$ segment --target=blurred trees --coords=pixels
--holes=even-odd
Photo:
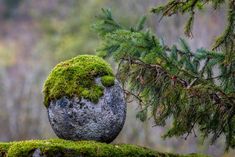
[[[90,54],[95,52],[95,48],[97,44],[97,38],[91,30],[90,27],[90,23],[94,17],[95,13],[106,1],[97,1],[99,0],[91,1],[85,1],[71,1],[71,5],[60,4],[54,12],[53,14],[58,14],[55,18],[51,19],[51,17],[36,17],[42,19],[42,28],[44,33],[43,36],[43,43],[46,47],[46,49],[50,51],[55,59],[56,60],[62,60],[70,58],[75,56],[79,54]],[[60,11],[62,7],[67,10],[63,15],[59,15]],[[89,9],[96,7],[98,9]]]
[[[0,19],[1,24],[0,35],[0,61],[1,65],[0,72],[0,95],[1,97],[0,124],[5,126],[1,129],[0,136],[0,140],[19,140],[24,139],[49,137],[54,135],[49,125],[46,110],[42,104],[42,98],[41,89],[43,82],[54,65],[60,61],[84,53],[94,53],[98,42],[97,37],[94,32],[91,31],[90,26],[95,17],[96,12],[103,6],[113,5],[111,3],[119,4],[120,7],[124,1],[121,3],[92,0],[88,1],[82,0],[78,1],[74,0],[65,1],[55,0],[49,0],[41,2],[34,0],[26,0],[19,4],[15,4],[14,15],[7,19]]]
[[[5,18],[10,18],[14,12],[23,0],[0,0],[0,17]]]

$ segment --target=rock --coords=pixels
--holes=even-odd
[[[42,154],[41,150],[37,148],[34,152],[33,151],[32,157],[46,157]]]
[[[45,82],[44,87],[44,104],[47,108],[49,120],[52,127],[57,136],[64,139],[75,140],[94,140],[107,143],[112,142],[121,130],[124,124],[126,115],[126,104],[123,91],[119,83],[115,78],[110,65],[101,58],[91,55],[82,55],[72,59],[59,63],[52,71]]]
[[[108,143],[113,141],[119,133],[124,125],[126,114],[126,105],[122,89],[116,80],[114,86],[110,87],[106,87],[104,91],[104,95],[100,98],[98,103],[94,103],[88,100],[84,99],[80,99],[76,97],[71,98],[65,97],[65,96],[57,100],[51,101],[51,102],[48,108],[48,114],[49,120],[53,129],[57,136],[64,139],[73,140],[94,140]]]
[[[18,141],[6,143],[0,143],[0,155],[4,153],[3,157],[7,156],[8,157],[66,157],[96,157],[94,156],[101,157],[210,157],[208,156],[199,154],[177,155],[179,154],[165,153],[157,152],[157,151],[142,147],[134,145],[128,144],[111,144],[101,143],[93,141],[80,141],[76,142],[67,140],[59,139],[49,139],[45,140],[40,140]]]

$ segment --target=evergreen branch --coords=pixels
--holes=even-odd
[[[191,10],[189,19],[188,20],[184,28],[184,32],[187,37],[193,37],[192,31],[191,31],[193,26],[194,18],[194,14],[195,14],[194,10]]]
[[[132,92],[131,92],[127,90],[123,89],[124,93],[127,95],[131,95],[132,96],[140,102],[138,103],[142,103],[142,99],[137,95]],[[139,105],[142,106],[144,105]]]
[[[203,66],[200,72],[199,72],[201,77],[203,77],[204,72],[205,72],[206,67],[210,59],[209,57],[207,58],[206,59],[205,64]]]
[[[99,27],[108,28],[103,37],[103,47],[101,50],[109,54],[104,56],[110,56],[114,57],[116,61],[119,61],[118,76],[123,85],[127,84],[125,91],[129,91],[129,94],[136,98],[143,107],[136,117],[142,120],[146,120],[150,109],[156,125],[164,126],[169,117],[173,117],[173,127],[168,130],[164,137],[180,136],[186,134],[186,137],[194,131],[196,125],[206,138],[211,134],[213,135],[211,139],[212,143],[222,135],[226,136],[226,144],[227,148],[231,148],[235,147],[235,119],[234,115],[235,109],[235,79],[235,59],[231,57],[229,64],[225,64],[226,57],[226,53],[211,51],[203,49],[198,49],[194,54],[190,49],[187,43],[182,38],[180,41],[180,49],[175,45],[172,47],[160,44],[158,40],[152,33],[143,31],[143,25],[140,30],[133,27],[129,30],[121,26],[110,32],[110,25],[104,23]],[[213,77],[213,67],[218,67],[220,74]],[[176,2],[171,1],[169,7],[175,7]],[[183,2],[192,5],[193,0],[188,0]],[[102,22],[110,17],[103,17]],[[171,10],[165,10],[167,14]],[[111,23],[116,23],[114,19]],[[203,63],[201,68],[198,66]],[[218,3],[222,2],[219,0]]]
[[[172,52],[173,51],[172,48],[168,47],[170,46],[164,45],[164,49],[167,51]],[[182,55],[186,55],[186,53],[185,52],[180,50],[180,49],[175,48],[177,52],[178,52]],[[190,53],[189,56],[192,57],[195,55],[192,53]]]
[[[211,47],[214,49],[216,49],[230,40],[234,45],[235,40],[235,36],[234,32],[235,26],[235,0],[230,0],[228,6],[229,7],[228,12],[228,20],[227,18],[228,23],[226,28],[224,32],[221,36],[217,38],[213,46]],[[230,38],[232,39],[229,39]]]
[[[194,19],[196,9],[197,10],[198,10],[202,9],[204,5],[210,2],[213,4],[215,10],[216,9],[222,4],[227,2],[224,0],[187,0],[185,1],[181,0],[173,1],[175,0],[170,0],[164,5],[162,5],[152,9],[151,12],[158,14],[162,14],[161,15],[160,21],[163,17],[173,15],[179,13],[179,12],[183,14],[188,13],[189,13],[189,18],[186,23],[184,29],[185,35],[188,37],[192,37],[192,30]],[[235,31],[234,33],[235,25],[235,0],[228,0],[228,7],[227,16],[228,16],[227,20],[227,24],[226,28],[221,36],[218,37],[212,47],[213,50],[217,49],[220,47],[225,47],[227,48],[223,50],[226,55],[226,61],[225,59],[226,64],[232,62],[233,55],[235,50]]]

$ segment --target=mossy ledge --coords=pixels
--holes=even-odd
[[[77,141],[77,142],[60,139],[49,139],[47,140],[35,140],[23,141],[4,143],[0,143],[0,153],[1,157],[28,157],[32,156],[35,151],[39,150],[41,156],[50,157],[58,156],[69,157],[75,157],[79,156],[90,157],[111,157],[109,156],[118,157],[206,157],[208,156],[197,154],[182,155],[167,153],[162,153],[158,152],[142,147],[134,145],[126,144],[109,144],[101,143],[93,141]]]
[[[110,65],[100,57],[92,55],[81,55],[66,61],[62,62],[55,66],[53,70],[52,70],[44,84],[43,90],[44,96],[44,104],[47,108],[51,100],[57,99],[63,96],[71,97],[76,96],[79,98],[84,98],[89,100],[95,103],[97,103],[99,99],[103,94],[104,87],[102,86],[109,87],[114,85],[115,78]],[[103,86],[96,84],[96,78],[101,78]]]

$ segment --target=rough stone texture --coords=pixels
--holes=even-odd
[[[43,155],[40,149],[36,149],[32,155],[32,157],[47,157]]]
[[[104,87],[104,95],[100,98],[98,103],[96,104],[90,101],[83,99],[79,100],[75,95],[73,98],[63,97],[57,100],[51,101],[48,110],[48,114],[49,120],[53,129],[57,136],[64,139],[73,140],[94,140],[108,143],[113,141],[119,133],[124,125],[126,114],[126,103],[124,97],[124,95],[119,83],[116,80],[114,86],[110,87]],[[96,79],[97,84],[101,84],[100,79]]]
[[[51,156],[56,157],[64,157],[65,156],[62,150],[61,152],[59,151],[55,151],[57,152],[53,151],[52,151],[51,155],[50,153],[47,153],[47,155],[42,152],[38,147],[36,150],[35,149],[32,155],[32,157],[53,157]],[[81,155],[80,155],[76,155],[76,157],[85,157]],[[73,156],[75,155],[70,155]]]

